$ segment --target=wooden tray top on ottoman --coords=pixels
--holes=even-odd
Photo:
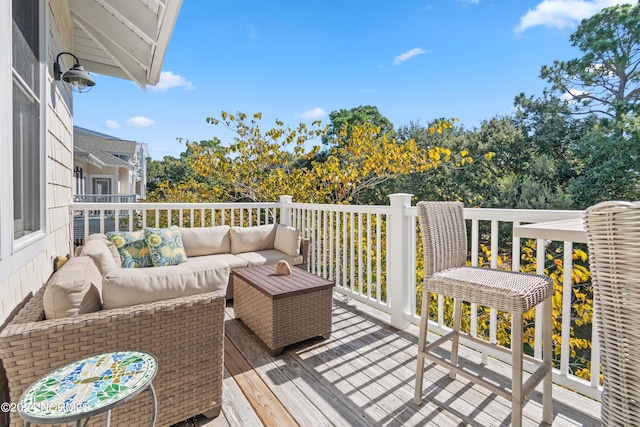
[[[298,268],[291,268],[291,275],[275,276],[275,265],[263,266],[233,269],[234,281],[234,309],[236,318],[240,318],[267,346],[273,355],[279,354],[285,346],[314,337],[321,336],[326,339],[330,337],[332,324],[332,294],[333,282]]]

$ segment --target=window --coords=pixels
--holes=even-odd
[[[13,229],[14,241],[42,229],[41,188],[41,119],[40,114],[41,110],[40,23],[40,2],[36,1],[12,0],[12,69],[13,81],[12,86],[13,106],[12,110],[13,124]]]

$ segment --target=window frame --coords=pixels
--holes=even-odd
[[[38,26],[39,48],[38,56],[39,80],[38,100],[39,122],[38,126],[39,144],[38,167],[40,171],[38,186],[40,192],[39,203],[40,229],[14,240],[13,179],[13,86],[15,78],[20,86],[24,86],[19,75],[14,71],[12,58],[13,46],[12,24],[13,20],[11,0],[0,2],[0,22],[10,24],[3,26],[0,45],[0,75],[7,76],[0,81],[0,118],[0,154],[0,218],[0,280],[4,280],[47,249],[47,232],[49,228],[47,221],[47,199],[46,194],[47,172],[46,164],[48,92],[49,88],[47,64],[48,41],[47,32],[49,18],[45,0],[38,0],[38,9],[39,19]]]

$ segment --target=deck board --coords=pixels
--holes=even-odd
[[[338,296],[333,303],[333,329],[331,337],[325,341],[319,338],[288,346],[280,356],[271,357],[264,345],[242,322],[233,316],[233,307],[227,307],[226,335],[298,425],[337,426],[496,426],[510,425],[510,404],[506,400],[464,380],[451,380],[445,369],[432,363],[425,372],[423,400],[419,407],[413,404],[417,342],[417,329],[414,325],[405,330],[398,330],[388,325],[388,319],[376,310],[353,301],[345,302]],[[599,426],[600,403],[554,385],[554,427],[577,426]],[[216,420],[199,420],[197,425],[210,427],[219,426],[263,426],[233,379],[226,372],[222,413]],[[509,382],[510,366],[491,359],[488,366],[481,365],[479,355],[475,351],[461,347],[461,357],[470,358],[469,366],[482,371],[487,377],[502,382]],[[524,406],[524,426],[538,426],[542,415],[541,392],[535,391],[530,401]]]

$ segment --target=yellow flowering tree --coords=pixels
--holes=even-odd
[[[221,201],[272,201],[282,194],[292,195],[296,202],[325,203],[349,203],[364,190],[400,175],[426,171],[451,160],[451,150],[434,147],[427,150],[418,147],[414,140],[399,142],[390,134],[367,122],[361,125],[347,127],[346,122],[339,131],[344,144],[334,146],[321,153],[318,145],[309,147],[309,143],[323,135],[326,130],[318,120],[308,126],[303,123],[294,128],[276,120],[276,126],[264,132],[260,129],[261,113],[250,116],[243,113],[231,114],[223,111],[220,119],[208,117],[207,122],[216,125],[221,125],[234,133],[233,142],[227,145],[217,144],[219,148],[213,151],[197,142],[186,142],[192,166],[197,174],[217,183],[214,193]],[[434,132],[442,131],[446,126],[442,121]],[[186,190],[175,188],[175,195],[182,194]]]

